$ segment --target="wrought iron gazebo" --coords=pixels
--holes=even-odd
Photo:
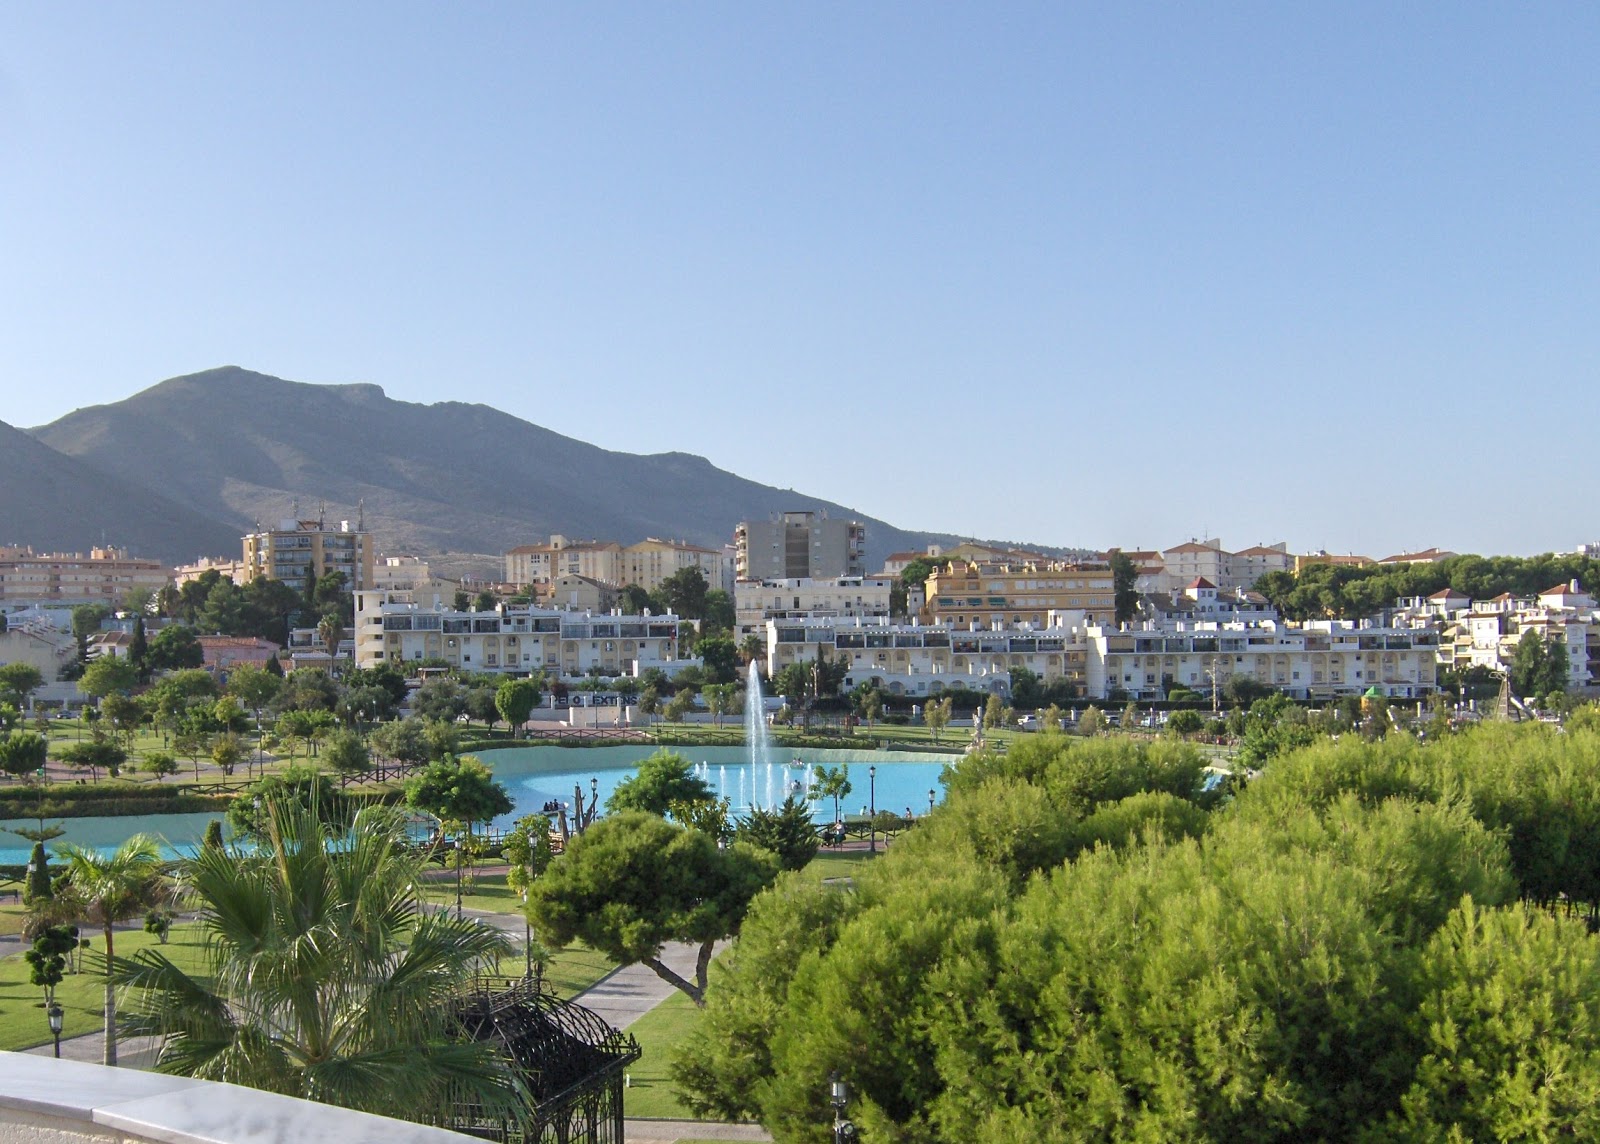
[[[456,1019],[468,1038],[495,1043],[523,1078],[535,1103],[524,1121],[511,1121],[464,1101],[455,1103],[439,1126],[480,1138],[515,1144],[624,1144],[623,1096],[624,1069],[641,1055],[637,1041],[581,1006],[554,996],[538,978],[480,977],[457,1004]]]

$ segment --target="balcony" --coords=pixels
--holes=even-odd
[[[344,1144],[390,1144],[401,1140],[423,1144],[464,1144],[472,1138],[454,1132],[232,1085],[5,1051],[0,1054],[0,1140],[160,1142],[171,1144],[229,1144],[266,1140],[336,1140]]]

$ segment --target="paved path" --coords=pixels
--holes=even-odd
[[[571,1000],[598,1014],[616,1029],[624,1029],[672,995],[676,989],[643,964],[633,964],[616,970]],[[670,968],[692,982],[694,976],[698,946],[686,943],[672,943],[663,948],[662,960]]]

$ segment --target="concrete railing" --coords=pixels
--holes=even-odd
[[[472,1138],[448,1131],[237,1086],[11,1052],[0,1052],[0,1140],[45,1144],[144,1144],[264,1144],[283,1141],[337,1141],[341,1144],[462,1144]]]

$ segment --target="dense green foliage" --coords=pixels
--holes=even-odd
[[[529,914],[542,933],[559,946],[578,939],[620,964],[642,963],[700,1004],[714,942],[737,932],[752,897],[774,880],[779,863],[772,853],[738,842],[724,848],[709,834],[648,813],[629,811],[605,816],[579,835],[559,861],[529,888]],[[659,959],[662,946],[669,941],[691,942],[700,946],[694,981],[683,978]]]
[[[663,749],[655,752],[640,763],[635,773],[619,783],[606,803],[608,813],[638,811],[656,815],[667,815],[675,804],[689,804],[712,801],[712,791],[708,784],[693,773],[693,766],[687,758],[674,752]]]
[[[1600,583],[1600,563],[1585,556],[1546,554],[1526,558],[1461,555],[1434,563],[1358,566],[1314,564],[1297,573],[1269,572],[1254,585],[1287,619],[1354,618],[1371,615],[1400,597],[1428,596],[1447,587],[1475,600],[1487,600],[1506,592],[1525,598],[1575,579],[1590,587]]]
[[[948,802],[858,875],[853,893],[786,878],[753,902],[738,942],[711,979],[705,1021],[679,1054],[673,1073],[691,1105],[710,1114],[758,1117],[780,1141],[824,1141],[829,1115],[820,1078],[837,1069],[853,1090],[851,1112],[866,1140],[1125,1141],[1460,1140],[1594,1138],[1600,1086],[1600,941],[1589,933],[1600,899],[1600,733],[1578,720],[1569,728],[1490,726],[1423,745],[1410,736],[1325,738],[1275,755],[1259,779],[1226,795],[1208,789],[1200,754],[1183,742],[1028,737],[1004,755],[975,755],[947,769]]]

